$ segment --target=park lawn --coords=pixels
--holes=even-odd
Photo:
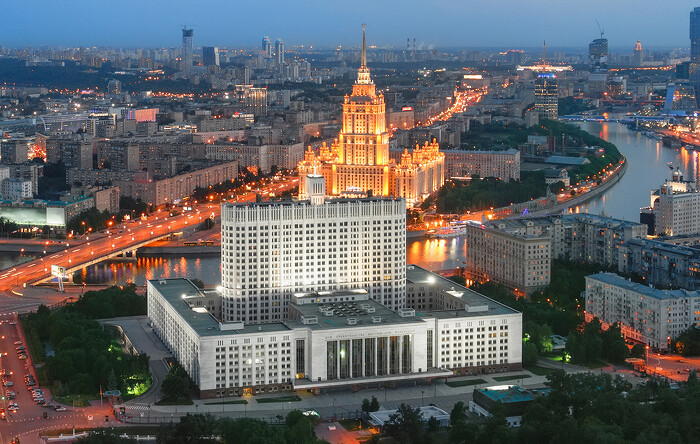
[[[80,394],[67,394],[69,395],[57,396],[53,396],[53,399],[58,402],[67,406],[84,407],[89,407],[89,400],[99,400],[99,394],[92,395]]]
[[[508,381],[521,379],[530,378],[531,376],[527,374],[521,374],[519,375],[495,376],[493,379],[500,382],[504,381]]]
[[[285,396],[268,398],[264,398],[256,399],[256,402],[261,403],[269,403],[298,402],[303,400],[297,395],[293,395],[291,396]]]
[[[216,405],[243,404],[248,404],[248,400],[232,400],[230,401],[222,401],[210,402],[204,403],[207,405]]]
[[[535,366],[530,366],[524,367],[525,369],[526,370],[536,375],[541,376],[546,376],[556,371],[556,369],[538,366],[534,365]]]
[[[469,380],[447,381],[446,384],[447,386],[455,388],[457,387],[470,386],[482,384],[486,383],[487,382],[483,379],[469,379]]]
[[[342,426],[345,430],[350,431],[362,430],[363,429],[363,425],[362,420],[358,419],[345,419],[338,421]],[[365,425],[364,429],[368,428]]]

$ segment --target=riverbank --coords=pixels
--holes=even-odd
[[[616,169],[612,176],[602,183],[586,192],[576,196],[563,202],[558,203],[550,207],[540,210],[531,212],[531,216],[541,216],[559,214],[563,211],[580,205],[588,201],[597,197],[605,192],[620,181],[626,172],[628,164],[625,157],[623,163]]]

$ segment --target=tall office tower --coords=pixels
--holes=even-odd
[[[700,7],[696,7],[693,11],[690,12],[690,29],[691,51],[691,62],[696,63],[700,63]]]
[[[267,58],[272,58],[272,45],[270,40],[268,36],[264,36],[262,40],[262,50],[265,54]]]
[[[363,42],[361,64],[352,94],[344,98],[342,128],[337,140],[330,147],[323,145],[318,156],[311,150],[307,151],[305,158],[298,166],[300,177],[318,172],[325,177],[327,195],[336,195],[365,193],[369,195],[402,197],[410,207],[441,187],[444,182],[444,154],[439,152],[438,143],[427,144],[411,152],[405,151],[398,165],[390,159],[389,148],[390,135],[386,128],[386,107],[383,94],[377,92],[367,65],[365,29],[363,25]],[[300,194],[304,194],[305,182],[300,182]]]
[[[182,28],[182,47],[181,51],[182,63],[182,71],[185,73],[189,73],[192,71],[193,61],[193,29]]]
[[[203,61],[204,66],[220,66],[219,51],[218,47],[202,47],[202,51]]]
[[[608,47],[608,40],[604,38],[600,38],[598,39],[594,39],[589,45],[589,52],[590,70],[594,71],[607,69]]]
[[[239,103],[243,104],[247,113],[251,113],[256,116],[263,116],[267,115],[267,88],[254,87],[253,85],[236,85],[236,97]]]
[[[638,40],[635,45],[635,47],[633,51],[632,62],[632,66],[639,67],[643,65],[644,59],[644,54],[642,46],[640,41]]]
[[[405,203],[401,199],[375,198],[324,200],[325,186],[321,175],[311,175],[304,178],[308,200],[269,202],[250,204],[222,204],[222,262],[223,320],[250,323],[280,322],[286,318],[287,307],[295,294],[316,292],[366,290],[371,298],[394,310],[405,307],[406,281]]]
[[[284,46],[284,42],[280,39],[278,39],[275,43],[275,47],[276,61],[277,65],[281,66],[283,65],[285,61],[284,52],[285,51]]]
[[[558,93],[556,75],[549,73],[543,73],[538,75],[535,84],[535,110],[538,114],[540,119],[549,119],[556,120],[558,116]]]
[[[112,95],[116,95],[121,94],[122,90],[122,83],[118,80],[113,79],[108,82],[107,90],[108,94]]]

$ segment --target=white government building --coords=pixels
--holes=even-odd
[[[636,283],[612,273],[600,273],[585,277],[586,283],[586,321],[596,316],[605,324],[620,323],[623,334],[627,337],[659,349],[666,349],[671,341],[692,326],[700,327],[700,292],[684,290],[662,290]]]
[[[305,177],[308,200],[274,202],[251,204],[222,204],[222,282],[224,302],[222,318],[226,321],[242,321],[246,323],[264,323],[284,320],[285,309],[294,294],[321,291],[333,291],[361,288],[367,290],[371,298],[394,310],[405,306],[405,281],[406,247],[405,237],[406,209],[404,200],[393,198],[325,199],[325,187],[323,176],[311,175]]]
[[[312,175],[306,178],[307,201],[225,205],[222,214],[222,288],[217,292],[201,292],[187,278],[148,281],[148,315],[155,331],[199,388],[201,397],[220,397],[305,389],[317,393],[353,387],[382,387],[428,381],[458,374],[477,374],[520,370],[522,359],[522,314],[504,305],[417,266],[406,265],[405,206],[403,199],[375,198],[323,200],[323,177]]]

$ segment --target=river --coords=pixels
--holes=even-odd
[[[607,215],[628,220],[639,221],[639,207],[650,205],[650,190],[657,187],[670,176],[669,163],[680,168],[687,178],[698,176],[698,154],[685,149],[677,150],[662,146],[660,140],[650,138],[619,123],[584,122],[579,125],[585,130],[615,144],[628,160],[627,171],[619,182],[600,196],[574,209],[574,211],[599,214],[604,210]],[[139,258],[135,261],[108,261],[89,267],[77,273],[78,279],[90,283],[103,283],[120,284],[131,280],[141,286],[149,279],[176,277],[198,278],[208,285],[220,285],[220,261],[218,257],[185,257],[169,256],[156,258],[150,257]],[[463,238],[446,239],[423,239],[407,241],[407,262],[419,265],[432,270],[452,269],[462,265],[466,246]]]

